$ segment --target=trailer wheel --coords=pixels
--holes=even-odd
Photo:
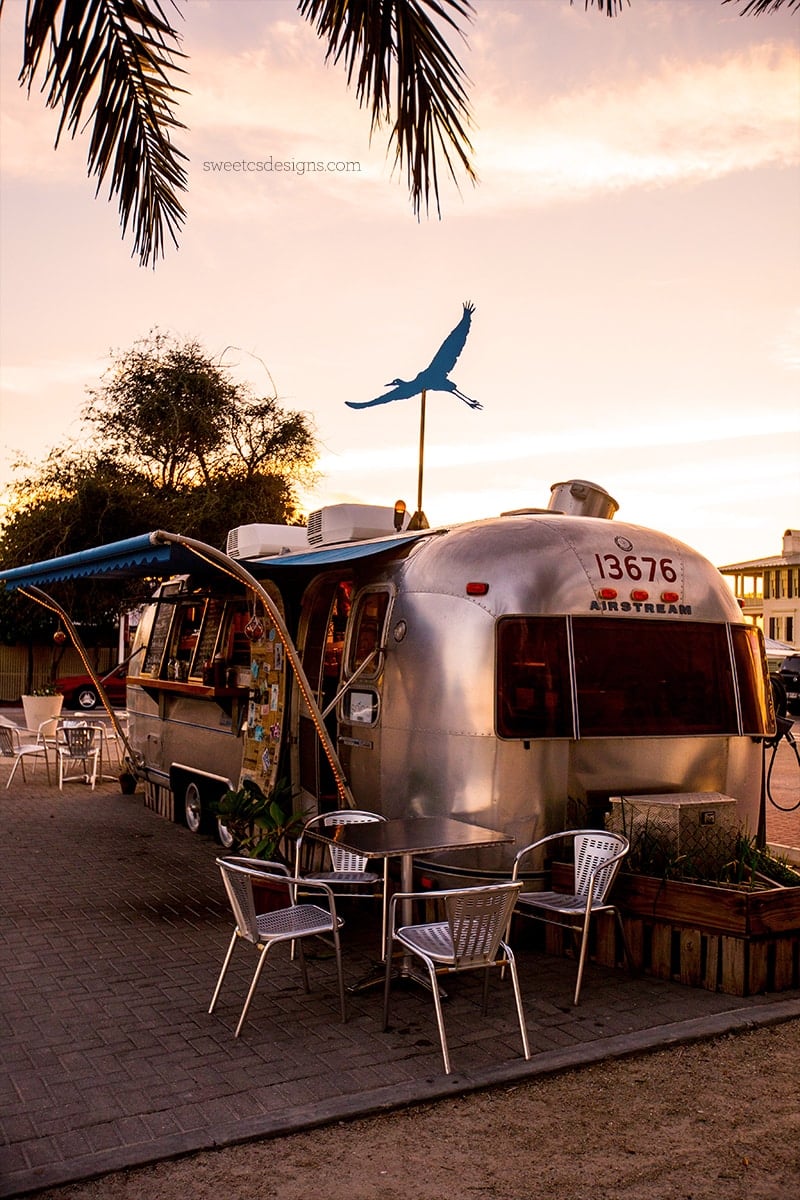
[[[198,833],[202,829],[204,816],[203,809],[202,796],[199,786],[194,780],[189,780],[186,785],[184,793],[184,801],[183,816],[185,825],[193,833]]]
[[[219,816],[216,820],[216,838],[219,843],[224,849],[229,850],[234,846],[234,836],[228,827],[224,825]]]

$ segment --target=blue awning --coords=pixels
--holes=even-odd
[[[409,544],[425,536],[430,536],[430,531],[425,530],[357,543],[345,543],[307,551],[301,551],[275,557],[251,560],[246,560],[244,565],[256,575],[264,571],[284,570],[290,568],[321,567],[344,563],[369,557]]]
[[[139,536],[14,568],[0,572],[0,578],[11,591],[27,585],[33,586],[79,578],[115,578],[153,576],[182,573],[188,570],[188,565],[180,566],[175,553],[179,548],[168,544],[159,544],[153,540],[153,534],[144,534]],[[183,551],[187,561],[196,557]]]
[[[4,582],[9,590],[75,579],[167,578],[179,574],[207,577],[213,573],[213,567],[186,547],[178,544],[159,541],[158,531],[0,572],[0,582]],[[365,542],[344,544],[256,560],[238,560],[252,574],[258,577],[267,577],[293,569],[311,569],[363,559],[407,544],[427,535],[429,531],[419,531]]]

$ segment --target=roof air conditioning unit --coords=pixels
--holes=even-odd
[[[226,552],[229,557],[236,559],[248,559],[280,555],[308,548],[307,531],[305,526],[292,527],[274,524],[250,524],[237,527],[228,532],[226,546]]]
[[[308,520],[308,541],[310,545],[319,546],[367,540],[396,533],[394,507],[351,504],[341,504],[329,506],[311,513]]]

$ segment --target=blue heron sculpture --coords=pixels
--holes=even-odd
[[[365,402],[345,402],[350,408],[359,409],[385,404],[392,401],[406,399],[427,391],[442,391],[451,393],[473,409],[483,409],[481,403],[464,395],[448,376],[463,349],[470,327],[474,305],[467,301],[463,306],[463,314],[461,320],[444,341],[429,365],[412,380],[394,379],[387,385],[393,389],[372,400]]]

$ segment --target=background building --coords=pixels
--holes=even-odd
[[[720,573],[730,578],[735,595],[748,619],[762,628],[765,637],[794,647],[800,633],[800,530],[790,528],[783,533],[783,554],[719,567]]]

